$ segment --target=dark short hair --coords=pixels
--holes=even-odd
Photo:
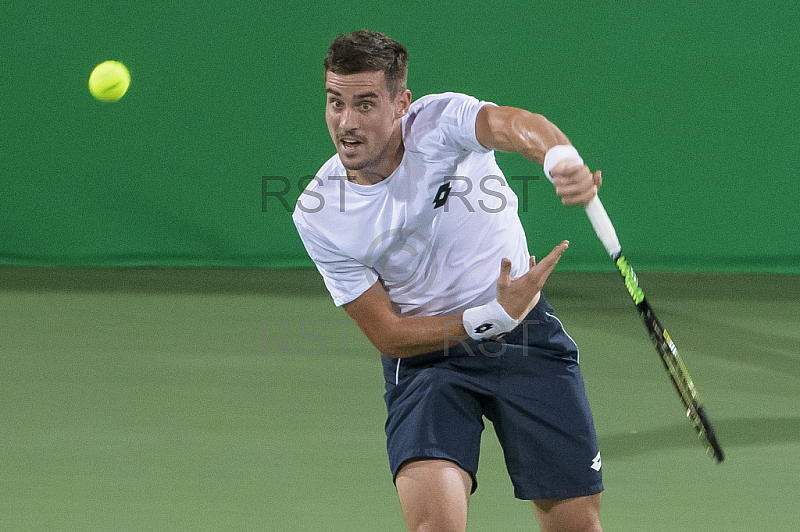
[[[407,74],[408,52],[404,46],[378,31],[360,30],[346,35],[339,35],[330,46],[324,61],[325,73],[330,72],[341,75],[369,72],[383,71],[387,87],[391,95],[395,96],[399,91],[405,90],[407,81]]]

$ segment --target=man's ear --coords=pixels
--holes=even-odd
[[[401,117],[407,113],[410,106],[412,96],[410,90],[406,89],[406,90],[400,92],[395,98],[396,107],[397,111],[397,116]]]

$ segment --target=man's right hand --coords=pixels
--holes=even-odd
[[[556,194],[560,197],[564,205],[587,205],[597,194],[598,190],[602,184],[602,174],[599,170],[592,173],[587,166],[572,160],[565,160],[556,165],[552,171],[552,181],[555,187]]]
[[[538,263],[533,255],[530,259],[530,268],[528,272],[518,278],[510,278],[512,265],[510,259],[502,258],[500,274],[497,283],[497,300],[510,316],[518,320],[522,320],[538,301],[540,292],[544,285],[546,280],[555,267],[564,251],[568,248],[569,242],[563,241]]]

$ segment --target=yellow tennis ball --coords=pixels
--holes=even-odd
[[[89,78],[88,84],[90,92],[97,100],[111,102],[119,100],[126,92],[130,84],[130,74],[125,65],[120,62],[111,60],[107,60],[97,65],[93,70]]]

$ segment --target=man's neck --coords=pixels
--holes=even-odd
[[[402,161],[405,150],[402,138],[398,137],[397,141],[390,144],[396,146],[393,148],[389,148],[381,155],[381,163],[379,167],[367,168],[360,170],[347,171],[349,181],[354,182],[360,185],[374,185],[386,179],[395,171]]]

